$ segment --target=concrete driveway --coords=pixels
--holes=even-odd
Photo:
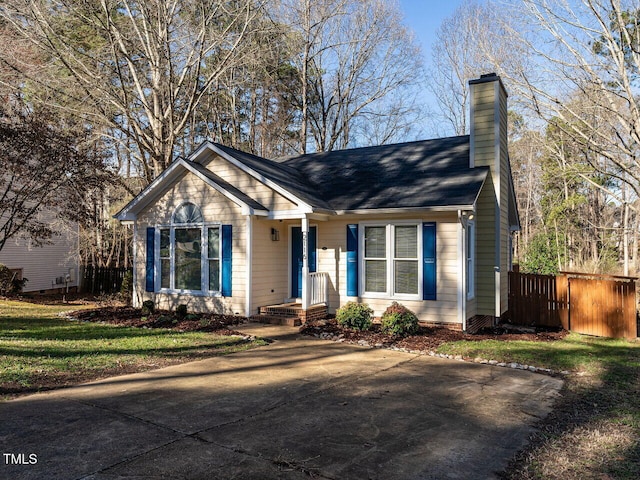
[[[35,395],[0,404],[0,478],[25,479],[309,479],[491,479],[525,443],[535,421],[546,415],[562,383],[559,379],[523,371],[328,342],[297,335],[296,328],[248,325],[245,332],[275,339],[273,343],[259,349],[138,374],[117,377],[69,389]]]

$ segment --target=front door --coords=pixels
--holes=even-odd
[[[291,236],[291,298],[302,298],[302,274],[303,256],[302,233],[301,227],[292,227]],[[316,272],[316,240],[317,230],[315,226],[309,228],[308,244],[309,258],[308,257],[309,272]]]

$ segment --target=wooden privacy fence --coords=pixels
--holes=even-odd
[[[81,291],[94,294],[109,294],[121,292],[120,291],[126,273],[132,270],[127,268],[113,268],[105,267],[83,266],[81,269],[81,279],[82,277]]]
[[[532,326],[561,327],[579,333],[600,336],[620,338],[636,338],[638,334],[636,310],[636,278],[567,272],[562,272],[556,276],[529,274],[517,272],[509,272],[509,315],[513,323]]]

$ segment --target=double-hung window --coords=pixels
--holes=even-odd
[[[392,225],[394,246],[394,293],[399,294],[418,295],[419,291],[418,271],[419,269],[418,246],[418,225]]]
[[[387,292],[387,235],[385,226],[365,226],[364,231],[364,288],[365,292]]]
[[[399,222],[380,224],[365,224],[361,229],[361,245],[363,250],[361,269],[362,279],[361,283],[362,295],[377,297],[391,297],[411,299],[418,299],[420,294],[421,263],[419,254],[421,239],[419,222]]]
[[[194,203],[185,203],[177,208],[173,215],[171,226],[159,227],[158,258],[159,266],[158,270],[160,289],[165,290],[214,293],[220,291],[221,277],[220,259],[221,245],[220,225],[205,225],[200,209]]]

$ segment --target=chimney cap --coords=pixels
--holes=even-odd
[[[499,77],[494,71],[493,73],[483,74],[480,77],[480,78],[469,80],[469,85],[473,85],[498,81],[505,94],[507,94],[506,90],[500,76]]]

